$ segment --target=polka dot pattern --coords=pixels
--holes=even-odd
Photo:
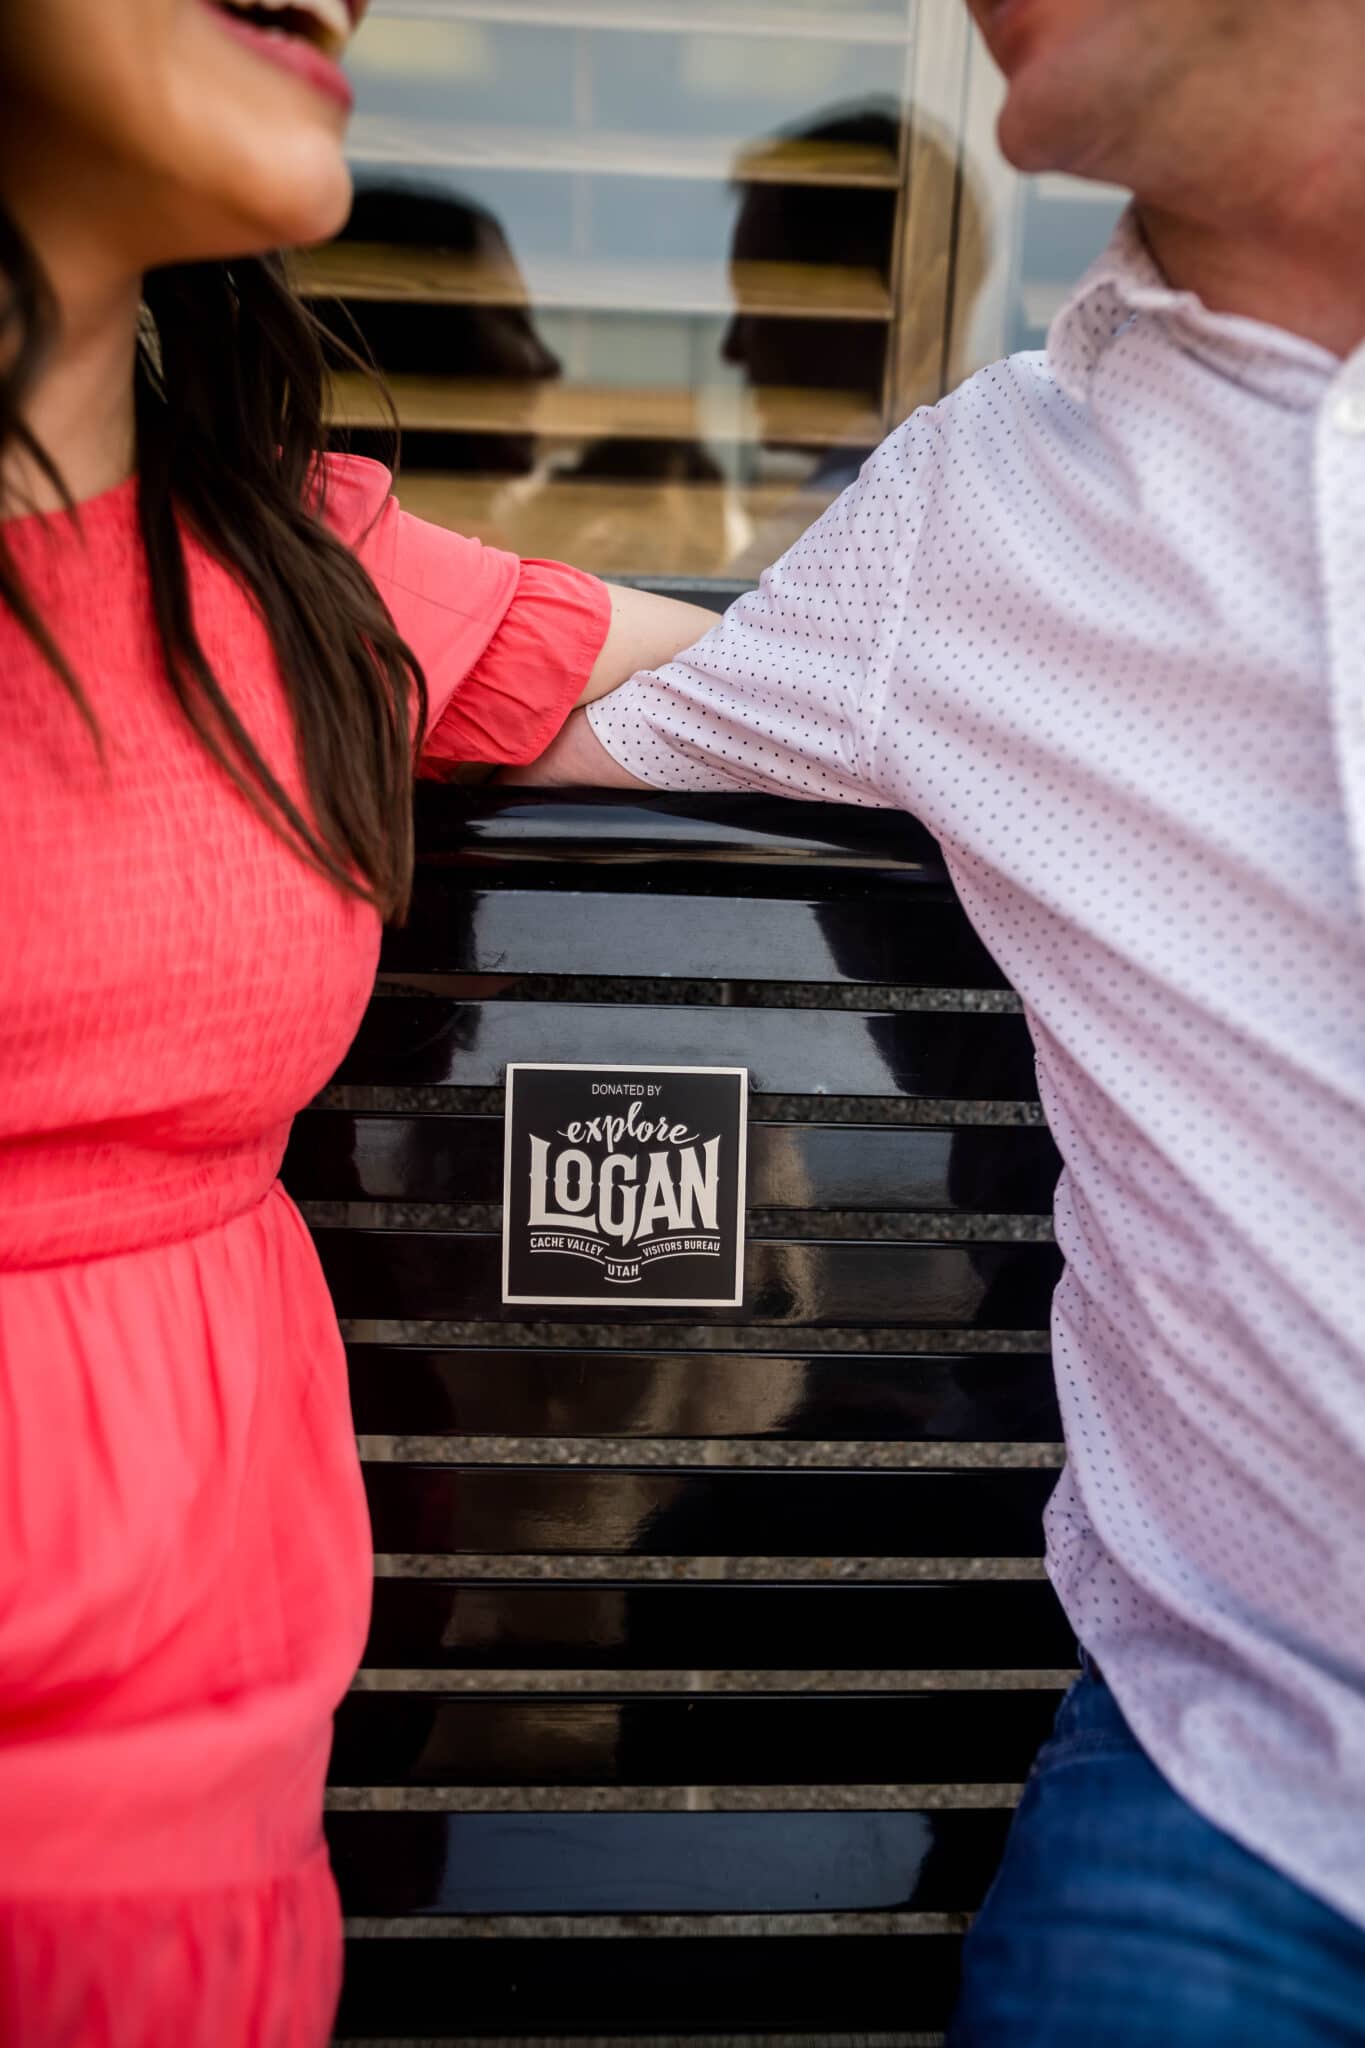
[[[1068,1611],[1158,1767],[1207,1816],[1348,1915],[1365,1920],[1365,349],[1344,363],[1286,332],[1210,312],[1163,283],[1130,217],[1057,320],[1046,352],[998,363],[891,436],[836,505],[694,651],[594,708],[594,731],[629,771],[660,787],[752,789],[907,808],[940,834],[965,906],[1027,1003],[1049,1119],[1066,1162],[1056,1219],[1068,1266],[1054,1303],[1054,1347],[1070,1457],[1048,1515],[1050,1570]]]

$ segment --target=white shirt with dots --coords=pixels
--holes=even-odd
[[[1198,1810],[1344,1913],[1365,1924],[1365,347],[1345,363],[1304,340],[1247,319],[1216,315],[1163,281],[1131,214],[1054,324],[1047,351],[999,362],[892,434],[841,499],[693,651],[593,707],[596,736],[639,779],[669,789],[743,788],[892,806],[915,812],[938,834],[966,909],[1026,1003],[1046,1111],[1066,1164],[1055,1213],[1067,1270],[1055,1297],[1052,1335],[1069,1461],[1048,1513],[1049,1569],[1066,1609],[1152,1759]]]

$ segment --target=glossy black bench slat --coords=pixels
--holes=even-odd
[[[754,1092],[1022,1102],[1037,1097],[1034,1056],[1024,1019],[1014,1014],[935,1012],[848,1012],[689,1005],[467,1001],[446,995],[381,999],[372,1004],[335,1079],[347,1085],[499,1088],[508,1062],[551,1059],[577,1063],[747,1066]]]
[[[943,1811],[655,1814],[333,1812],[326,1820],[345,1911],[350,1915],[561,1915],[606,1913],[799,1913],[849,1911],[967,1912],[979,1905],[998,1861],[1010,1815],[999,1809],[948,1809]]]
[[[951,2011],[960,1969],[960,1939],[951,1935],[918,1935],[897,1940],[878,1935],[697,1937],[682,1939],[636,1934],[605,1946],[600,1939],[558,1938],[553,1945],[520,1937],[463,1940],[453,1951],[446,1942],[385,1938],[350,1944],[337,2036],[340,2040],[407,2036],[473,2039],[503,2032],[526,2036],[643,2038],[667,2015],[668,2031],[711,2035],[750,2032],[789,2037],[812,2032],[877,2033],[903,2030],[908,2011],[923,2029],[942,2026]]]
[[[1050,1585],[1036,1581],[925,1581],[908,1583],[820,1584],[558,1584],[382,1578],[377,1581],[370,1633],[363,1662],[371,1669],[476,1671],[583,1670],[898,1670],[968,1669],[988,1645],[991,1663],[1003,1669],[1066,1669],[1076,1659],[1073,1636]]]
[[[987,1198],[997,1213],[1050,1213],[1059,1163],[1050,1135],[1040,1128],[925,1127],[778,1124],[753,1121],[749,1128],[749,1207],[762,1208],[980,1212]],[[284,1167],[292,1191],[300,1197],[409,1202],[501,1202],[503,1191],[503,1118],[426,1113],[401,1115],[314,1109],[297,1118]]]
[[[486,1697],[397,1690],[352,1692],[339,1709],[330,1773],[332,1784],[438,1787],[575,1787],[868,1785],[943,1782],[1013,1783],[1024,1779],[1049,1729],[1061,1695],[1043,1690],[926,1691],[889,1694],[657,1694]]]
[[[530,860],[508,852],[491,857],[470,851],[422,858],[422,898],[429,907],[425,928],[407,920],[402,931],[426,930],[443,957],[449,945],[467,943],[455,925],[477,903],[493,914],[486,899],[500,895],[539,899],[556,886],[559,901],[579,905],[584,899],[610,896],[629,908],[643,900],[676,904],[684,900],[707,910],[720,905],[723,925],[729,925],[723,906],[751,906],[762,916],[774,905],[798,905],[818,912],[820,925],[837,955],[845,930],[851,938],[868,927],[868,910],[877,909],[888,929],[881,943],[902,944],[920,935],[918,920],[925,919],[924,932],[957,932],[962,914],[950,882],[941,871],[897,862],[845,866],[835,860],[792,862],[762,855],[748,863],[705,856],[693,860],[681,843],[671,854],[585,856],[570,865],[561,859],[558,881],[550,882],[549,863],[555,855],[537,850]],[[439,917],[443,896],[455,908],[444,924]]]
[[[657,874],[677,865],[720,864],[737,875],[735,890],[748,893],[753,865],[788,871],[833,871],[855,885],[861,871],[892,872],[940,890],[951,886],[939,844],[920,822],[902,813],[855,805],[797,803],[785,798],[625,791],[582,793],[507,789],[453,793],[437,785],[422,784],[416,792],[415,818],[421,873],[460,862],[498,873],[528,875],[538,864],[548,872],[537,877],[548,889],[563,886],[566,862],[576,873],[625,865]]]
[[[658,1468],[499,1466],[478,1467],[372,1462],[363,1467],[377,1551],[386,1553],[687,1556],[805,1556],[830,1554],[829,1535],[837,1533],[839,1556],[1035,1557],[1042,1554],[1041,1512],[1058,1476],[1051,1470],[662,1470]]]
[[[747,1247],[744,1304],[706,1311],[706,1321],[726,1325],[799,1325],[806,1328],[912,1327],[1035,1330],[1045,1326],[1061,1260],[1052,1244],[1011,1242],[929,1243],[758,1240]],[[327,1227],[313,1233],[338,1313],[346,1317],[537,1320],[534,1310],[503,1305],[499,1300],[500,1240],[496,1233]],[[555,1321],[601,1323],[601,1304],[555,1308]]]
[[[1057,1442],[1061,1433],[1050,1358],[1047,1353],[949,1354],[832,1353],[797,1356],[762,1353],[391,1345],[356,1342],[348,1346],[352,1403],[358,1430],[366,1434],[704,1438],[826,1441]]]
[[[386,934],[381,963],[388,972],[622,975],[799,982],[908,984],[960,988],[1006,987],[1000,971],[955,902],[918,901],[912,906],[891,891],[854,902],[775,898],[767,900],[654,893],[624,895],[601,888],[559,894],[554,917],[547,917],[544,894],[533,890],[473,888],[468,873],[435,869],[426,875],[406,926]]]
[[[999,972],[959,907],[940,852],[922,826],[844,806],[818,832],[819,812],[801,822],[790,805],[763,798],[739,811],[724,799],[651,798],[625,793],[589,807],[531,793],[452,804],[446,791],[422,791],[418,803],[419,869],[412,911],[405,925],[385,937],[384,965],[389,971],[687,975],[755,980],[903,981],[953,987],[1002,986]],[[560,916],[542,915],[546,883],[555,890]]]

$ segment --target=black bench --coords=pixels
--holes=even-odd
[[[1047,1728],[1075,1646],[1037,1564],[1059,1433],[1044,1333],[1059,1261],[1045,1230],[1058,1161],[1034,1109],[1032,1048],[1011,996],[972,1008],[942,991],[1001,991],[1000,974],[965,922],[932,839],[893,814],[754,799],[498,796],[431,790],[419,802],[420,869],[412,920],[386,942],[380,988],[334,1088],[297,1123],[285,1177],[307,1207],[347,1336],[380,1569],[365,1674],[338,1717],[328,1828],[351,1931],[340,2039],[912,2033],[941,2027],[952,2000],[961,1927],[991,1879],[1017,1786]],[[501,1086],[508,1060],[741,1064],[751,1071],[750,1234],[744,1307],[677,1318],[641,1311],[604,1330],[600,1313],[500,1306]]]

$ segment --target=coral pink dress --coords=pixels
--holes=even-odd
[[[377,962],[378,918],[301,864],[233,790],[176,710],[159,661],[130,484],[66,516],[9,523],[9,548],[90,696],[107,746],[102,763],[76,709],[16,623],[0,612],[0,2042],[30,2048],[315,2048],[327,2039],[340,1972],[339,1918],[319,1824],[332,1714],[361,1654],[369,1614],[370,1548],[337,1325],[305,1227],[276,1179],[291,1118],[336,1068],[362,1014]],[[402,515],[378,466],[340,457],[326,464],[326,518],[362,558],[427,673],[433,712],[421,762],[531,759],[553,735],[586,681],[610,619],[604,586],[562,566],[522,562]],[[291,794],[300,792],[285,704],[263,625],[225,571],[189,542],[196,621],[214,670]]]

